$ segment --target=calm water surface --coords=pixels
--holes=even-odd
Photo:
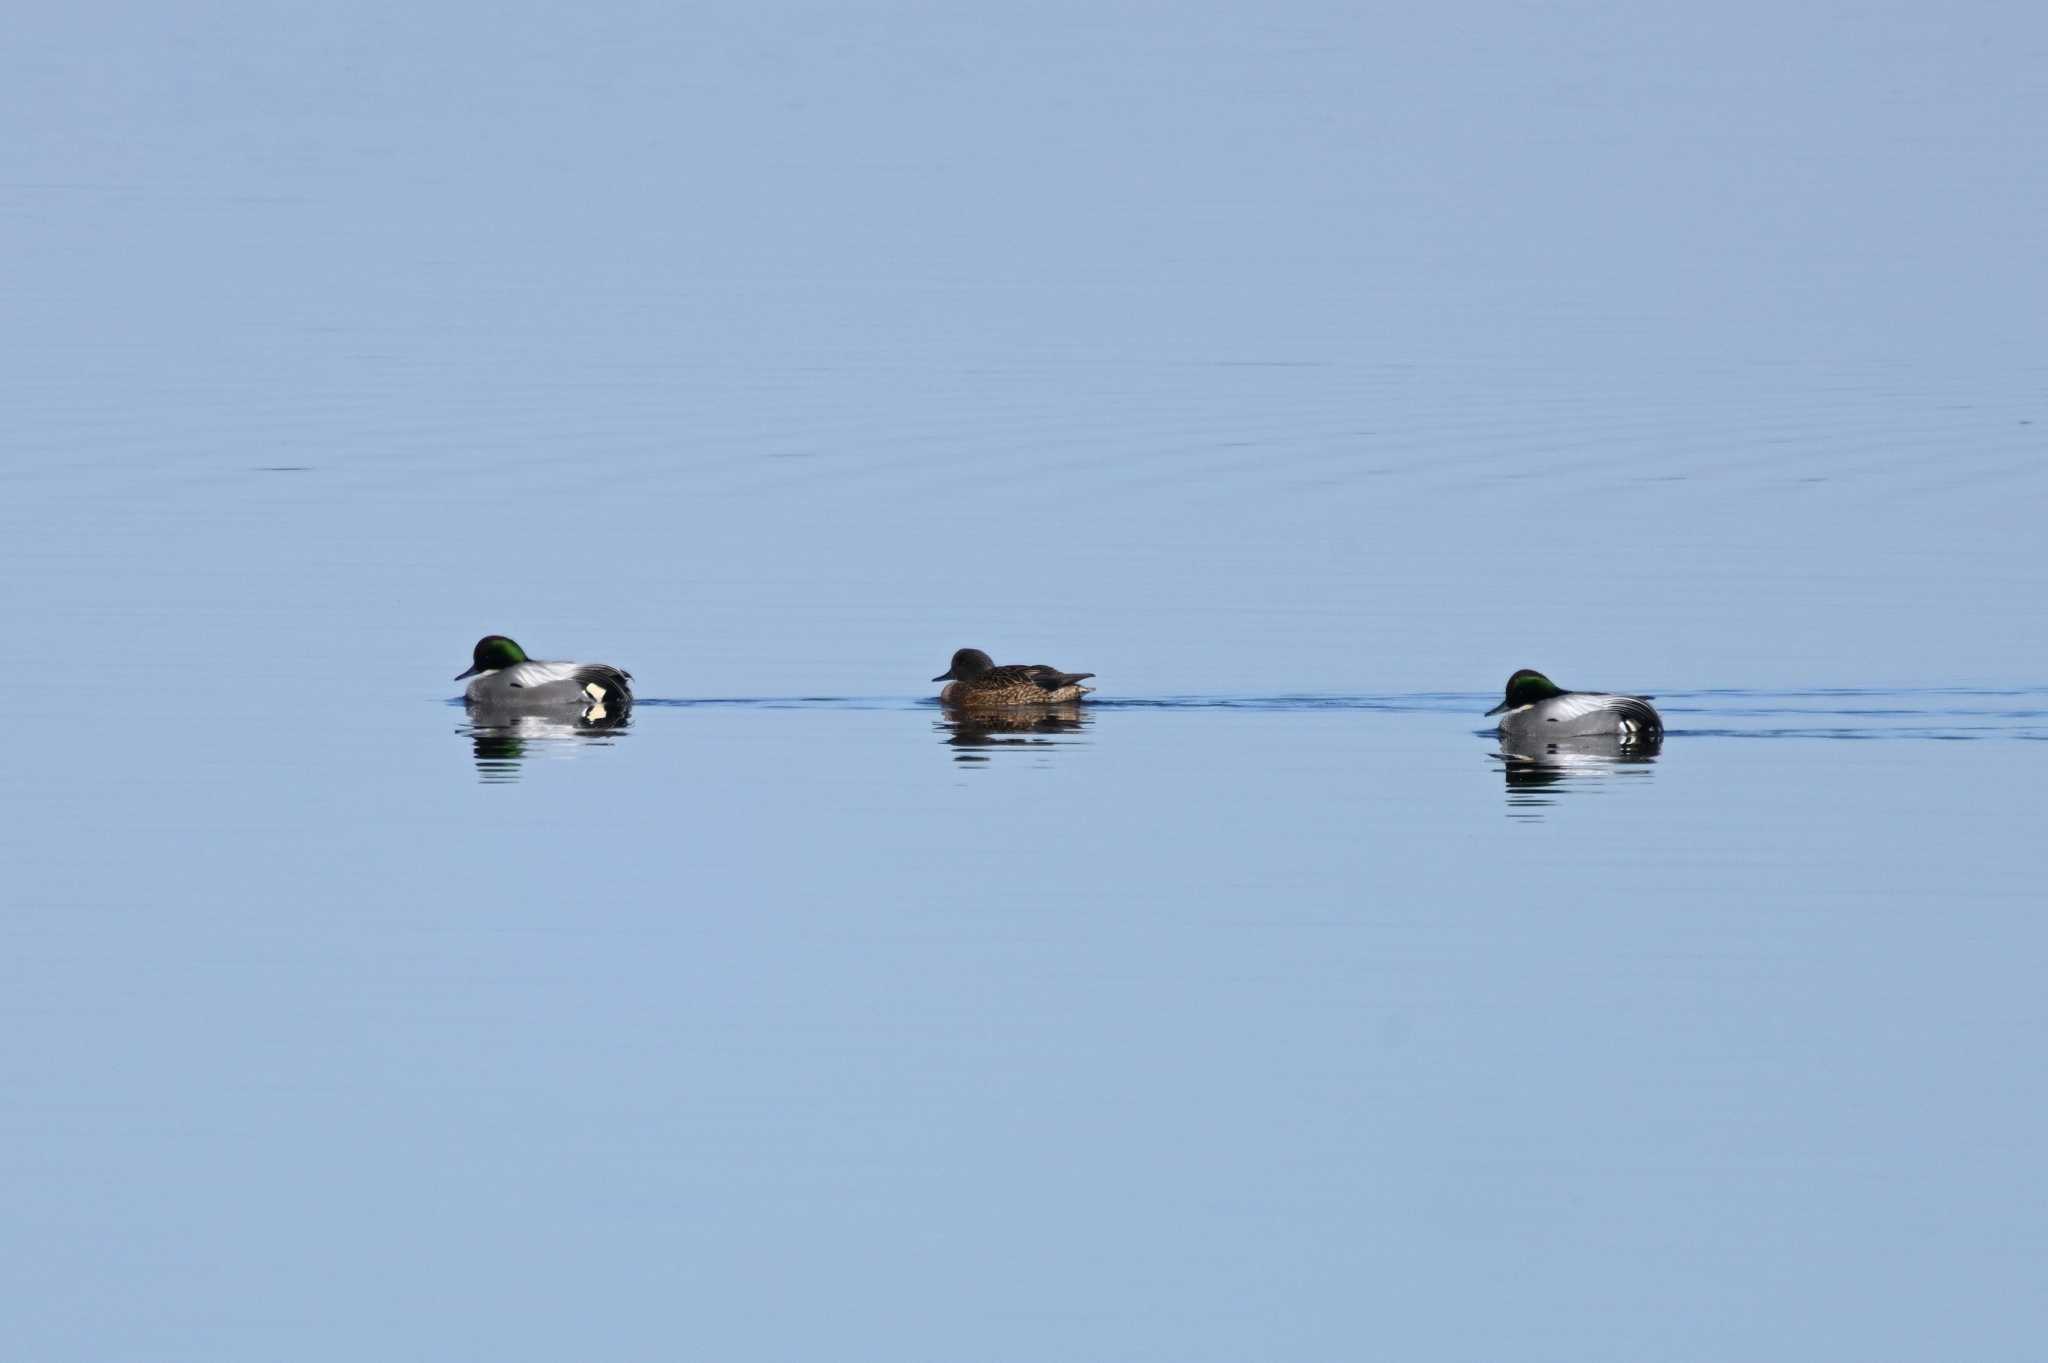
[[[0,1353],[35,1360],[572,1358],[1162,1360],[2034,1359],[2048,1330],[2042,782],[2048,723],[2044,97],[2041,21],[2007,7],[1646,15],[1549,7],[1372,16],[1308,0],[1274,7],[759,5],[598,12],[373,6],[282,22],[259,6],[25,12],[1,57],[0,238],[15,266],[0,315],[0,573],[18,709],[0,793]],[[634,671],[642,702],[604,725],[475,723],[449,680],[489,631]],[[1480,716],[1519,665],[1579,687],[1656,693],[1671,730],[1655,752],[1504,752]],[[926,681],[961,645],[1099,674],[1094,704],[996,723],[942,714]]]

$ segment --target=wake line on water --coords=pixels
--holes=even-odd
[[[1666,739],[1809,739],[1853,741],[1914,740],[1952,742],[1966,742],[1999,739],[2027,741],[2048,741],[2048,726],[2031,727],[1992,725],[1942,727],[1912,726],[1894,728],[1823,726],[1784,726],[1761,728],[1666,728]]]

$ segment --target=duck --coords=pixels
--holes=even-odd
[[[1486,715],[1502,715],[1497,732],[1507,740],[1540,740],[1613,736],[1625,742],[1662,739],[1663,722],[1648,697],[1564,690],[1539,671],[1524,668],[1513,673],[1506,684],[1504,699]]]
[[[501,634],[482,637],[474,647],[472,666],[454,679],[470,679],[464,698],[472,706],[522,708],[581,706],[588,718],[602,717],[607,705],[620,709],[631,704],[630,674],[610,664],[536,660],[529,657],[517,642]]]
[[[964,647],[953,654],[949,669],[931,680],[948,682],[939,695],[940,704],[968,708],[1057,705],[1077,701],[1094,689],[1078,685],[1094,673],[1070,673],[1045,665],[996,665],[985,651]]]

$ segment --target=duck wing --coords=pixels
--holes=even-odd
[[[1572,728],[1579,722],[1611,718],[1617,726],[1649,733],[1662,733],[1661,717],[1645,698],[1601,693],[1565,692],[1540,705],[1540,709],[1545,723],[1556,723]]]
[[[1030,680],[1046,691],[1057,691],[1096,676],[1092,673],[1068,673],[1046,665],[1028,665],[1025,669]]]
[[[988,670],[971,679],[974,687],[993,689],[1003,687],[1028,685],[1033,683],[1040,669],[1034,665],[1001,665]]]
[[[528,660],[504,669],[503,676],[508,687],[515,690],[532,690],[554,683],[573,682],[578,665],[573,663],[552,661]]]

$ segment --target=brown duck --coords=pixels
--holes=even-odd
[[[949,670],[931,680],[948,682],[938,697],[942,704],[967,708],[989,708],[1032,705],[1043,706],[1076,701],[1093,690],[1078,684],[1096,674],[1064,672],[1046,665],[998,665],[982,650],[967,648],[954,652]]]

